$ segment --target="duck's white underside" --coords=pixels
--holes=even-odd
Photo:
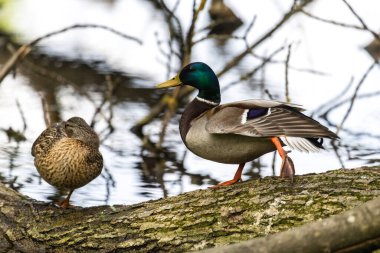
[[[190,150],[197,155],[203,158],[217,162],[231,164],[237,164],[251,161],[269,152],[275,151],[275,146],[268,137],[255,137],[233,134],[211,134],[205,131],[205,125],[208,121],[203,117],[198,120],[198,123],[192,126],[186,136],[186,144],[189,150]],[[281,139],[289,148],[304,152],[317,152],[321,150],[316,147],[310,142],[307,139],[299,137],[280,137]]]

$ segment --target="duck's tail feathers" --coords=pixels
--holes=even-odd
[[[305,138],[301,137],[290,137],[286,136],[284,137],[280,137],[281,141],[287,146],[288,146],[292,149],[297,150],[303,152],[318,152],[324,149],[323,145],[322,147],[323,142],[323,138],[314,138],[310,137]]]

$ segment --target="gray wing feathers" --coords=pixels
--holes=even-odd
[[[227,104],[213,115],[209,115],[208,122],[205,129],[210,133],[220,134],[227,133],[257,137],[286,136],[301,137],[324,137],[337,138],[337,136],[326,128],[316,121],[299,112],[300,107],[292,108],[287,104],[274,101],[269,101],[263,100],[262,105],[272,105],[268,114],[255,119],[247,120],[246,121],[242,120],[246,113],[246,109],[240,107],[239,102],[235,103]],[[230,107],[226,105],[238,105],[239,107]],[[255,107],[260,107],[256,101],[255,99]]]
[[[274,100],[254,99],[250,99],[248,100],[244,100],[235,102],[227,103],[220,106],[223,107],[235,107],[248,109],[258,107],[265,108],[269,108],[281,106],[288,106],[300,111],[304,110],[301,105],[290,103]]]

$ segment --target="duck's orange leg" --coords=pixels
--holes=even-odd
[[[245,163],[241,163],[243,164],[239,164],[237,171],[236,171],[233,179],[231,180],[226,181],[218,184],[218,185],[213,186],[212,188],[217,188],[223,186],[228,186],[236,183],[240,181],[241,180],[241,176],[243,169],[245,165]]]
[[[283,149],[280,141],[278,137],[272,137],[271,140],[275,146],[278,152],[282,159],[282,163],[281,168],[280,177],[289,177],[293,182],[293,177],[295,174],[294,164],[290,157],[288,156],[286,151]]]
[[[67,196],[64,200],[58,201],[57,205],[62,208],[65,208],[72,207],[72,205],[70,205],[69,201],[72,194],[74,190],[70,190],[69,194]]]

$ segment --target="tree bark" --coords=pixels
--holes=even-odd
[[[281,253],[285,252],[300,253],[306,252],[310,253],[329,252],[373,252],[373,250],[380,248],[380,198],[378,197],[373,200],[367,202],[360,206],[346,212],[340,215],[335,215],[331,217],[304,225],[296,229],[292,229],[265,237],[258,238],[243,242],[222,247],[218,247],[202,251],[202,253],[235,253],[246,252],[269,253]]]
[[[350,210],[378,196],[380,192],[380,167],[372,167],[347,170],[336,170],[320,174],[298,175],[292,185],[289,180],[272,177],[248,181],[229,187],[193,191],[173,197],[151,201],[129,206],[103,206],[87,208],[61,209],[50,204],[34,201],[0,184],[0,248],[5,252],[130,252],[179,252],[199,250],[243,241],[272,234],[292,228]],[[322,233],[326,236],[308,237],[304,240],[318,240],[326,246],[324,250],[336,250],[341,248],[327,246],[323,242],[328,234]],[[363,219],[365,228],[376,226],[380,232],[380,222]],[[332,227],[338,237],[348,227],[342,226]],[[358,231],[375,238],[377,233],[371,234],[362,229]],[[315,229],[323,231],[324,223],[319,223]],[[285,245],[296,244],[288,236]],[[363,240],[377,239],[366,236]],[[379,204],[371,207],[379,210]],[[272,236],[258,240],[268,240]],[[336,245],[342,242],[337,240]]]

